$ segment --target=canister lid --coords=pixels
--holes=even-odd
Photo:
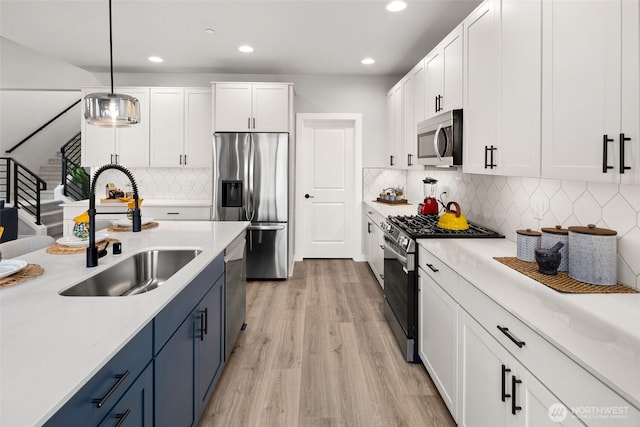
[[[594,224],[590,224],[587,226],[574,226],[568,227],[568,231],[583,234],[595,235],[600,236],[613,236],[618,233],[614,230],[596,227]]]
[[[568,235],[568,229],[563,229],[561,225],[557,225],[554,227],[549,227],[541,228],[541,231],[545,233],[553,234],[558,235]]]
[[[542,234],[541,232],[530,230],[532,229],[528,228],[525,230],[516,230],[517,234],[529,236],[541,236]]]

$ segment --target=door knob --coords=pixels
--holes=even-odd
[[[310,196],[307,192],[304,197],[307,199],[312,198],[314,198],[314,196]]]

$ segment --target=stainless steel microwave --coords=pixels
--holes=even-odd
[[[426,165],[445,166],[458,166],[462,165],[462,138],[463,128],[462,123],[463,113],[463,109],[457,109],[448,111],[418,123],[417,128],[417,160],[418,164]]]

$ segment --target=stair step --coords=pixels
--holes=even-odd
[[[62,222],[63,217],[63,213],[61,209],[57,211],[53,211],[41,212],[41,217],[40,215],[41,223],[42,223],[48,226],[60,222]]]
[[[63,223],[62,221],[47,225],[47,233],[49,236],[56,237],[56,238],[62,236],[63,232]]]
[[[61,156],[57,156],[59,157],[49,158],[48,160],[48,164],[51,165],[61,166],[62,164],[62,160]]]
[[[61,168],[61,164],[60,166],[52,165],[47,165],[45,166],[40,166],[38,175],[40,175],[48,173],[56,173],[60,174]]]

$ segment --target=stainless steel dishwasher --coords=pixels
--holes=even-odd
[[[238,237],[226,248],[224,257],[225,267],[225,361],[227,361],[236,343],[239,333],[245,328],[246,302],[246,278],[245,235],[244,233]]]

